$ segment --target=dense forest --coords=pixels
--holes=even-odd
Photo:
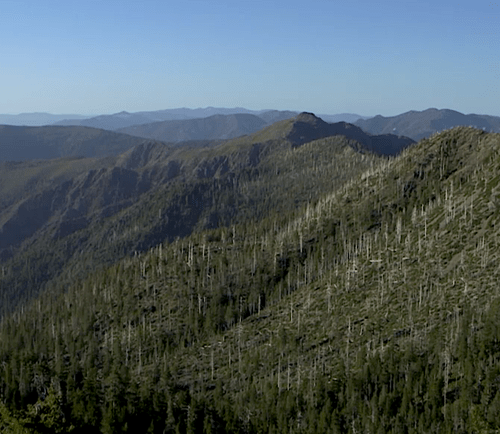
[[[500,135],[461,126],[435,135],[391,157],[380,157],[358,142],[335,136],[298,144],[275,139],[250,144],[244,154],[235,154],[227,171],[176,185],[175,189],[150,191],[134,205],[100,222],[101,227],[78,230],[64,238],[27,245],[1,268],[0,283],[5,309],[0,324],[0,428],[5,433],[164,433],[168,432],[317,433],[487,433],[500,431],[500,293],[498,289],[500,226]],[[198,215],[179,236],[168,238],[152,216],[162,217],[166,205],[177,210],[174,220],[187,222],[195,209]],[[239,142],[208,150],[217,158]],[[23,288],[26,296],[21,298],[12,288]],[[81,237],[91,241],[74,249]],[[61,259],[70,250],[72,260]],[[127,239],[129,231],[140,236]]]

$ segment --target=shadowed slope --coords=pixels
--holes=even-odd
[[[97,157],[119,154],[145,141],[146,140],[123,134],[86,127],[73,126],[63,127],[54,126],[34,127],[28,127],[0,125],[0,161],[15,161],[39,159],[50,159],[70,156]]]

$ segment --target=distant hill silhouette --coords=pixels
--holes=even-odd
[[[133,137],[125,134],[107,131],[100,129],[79,126],[65,127],[53,126],[31,127],[0,125],[0,161],[14,161],[38,159],[49,159],[70,156],[94,157],[119,154],[144,142],[144,139]]]
[[[86,119],[74,121],[75,120],[64,120],[56,123],[55,125],[77,125],[108,130],[115,130],[132,125],[151,122],[151,118],[137,113],[129,113],[124,111],[119,113],[110,115],[102,115]]]
[[[430,108],[423,111],[411,111],[392,117],[384,117],[379,115],[365,120],[360,119],[355,122],[355,125],[372,134],[394,134],[407,136],[417,141],[425,137],[428,137],[435,133],[458,126],[470,126],[490,132],[500,132],[500,117],[484,115],[470,114],[466,115],[456,111],[447,109],[440,110],[435,108]]]
[[[78,125],[113,130],[129,127],[135,125],[141,125],[149,123],[166,121],[196,119],[210,117],[216,115],[224,115],[247,114],[258,116],[265,120],[268,124],[281,120],[296,116],[299,112],[272,110],[266,110],[254,111],[239,107],[235,108],[224,108],[208,107],[194,109],[184,108],[159,110],[157,111],[144,111],[132,113],[124,111],[118,113],[107,115],[102,115],[84,119],[60,119],[53,125],[65,125],[63,126]]]
[[[233,114],[231,115],[215,115],[204,118],[175,121],[166,121],[133,126],[117,130],[120,132],[136,136],[169,142],[179,142],[191,140],[229,139],[240,136],[253,133],[268,125],[264,120],[257,116],[249,114]]]
[[[292,111],[286,111],[270,110],[259,114],[257,115],[269,124],[283,120],[289,119],[294,117],[298,115],[300,113]]]
[[[318,116],[326,122],[332,123],[339,122],[344,122],[353,123],[359,119],[369,119],[370,117],[358,115],[359,114],[343,113],[341,114],[330,115],[328,114],[319,114]]]
[[[31,126],[41,126],[55,123],[59,121],[66,120],[74,125],[78,124],[82,120],[89,117],[76,114],[63,114],[37,113],[22,113],[16,115],[0,114],[0,125]]]

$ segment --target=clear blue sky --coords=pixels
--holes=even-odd
[[[0,113],[42,112],[93,114],[185,107],[193,108],[205,106],[289,109],[331,114],[346,112],[390,116],[410,110],[422,110],[430,107],[455,109],[462,112],[500,115],[500,2],[447,0],[390,1],[344,0],[277,1],[201,0],[156,1],[102,0],[0,0]]]

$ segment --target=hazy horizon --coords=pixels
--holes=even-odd
[[[465,114],[473,113],[500,116],[500,67],[498,53],[500,7],[498,2],[408,2],[384,1],[376,3],[363,0],[339,4],[327,1],[232,2],[221,0],[211,2],[189,1],[174,3],[153,0],[143,2],[121,1],[70,3],[54,0],[40,1],[3,1],[0,28],[2,67],[0,74],[3,91],[0,107],[1,114],[34,113],[93,115],[158,110],[185,107],[242,107],[252,110],[274,109],[312,112],[318,114],[354,113],[364,116],[392,116],[412,110],[420,111],[433,107],[455,110]]]
[[[421,112],[432,109],[443,110],[450,110],[459,112],[465,115],[474,114],[479,115],[500,116],[485,112],[470,112],[457,110],[449,107],[428,107],[421,110],[417,110],[409,108],[401,112],[392,114],[385,114],[377,112],[373,114],[346,112],[337,112],[325,113],[313,112],[309,110],[273,109],[275,108],[257,109],[250,109],[247,107],[220,107],[208,106],[204,107],[175,107],[158,110],[174,110],[179,109],[198,110],[211,108],[220,109],[233,109],[240,108],[255,111],[265,111],[270,110],[303,112],[305,111],[310,112],[318,116],[323,115],[328,115],[332,116],[339,115],[359,115],[363,117],[374,117],[380,115],[387,118],[393,117],[413,111]],[[74,116],[95,117],[105,115],[110,115],[117,114],[121,112],[136,113],[154,111],[156,110],[142,110],[138,111],[124,110],[119,111],[104,113],[93,113],[89,114],[72,112],[70,113],[54,113],[45,111],[14,113],[0,113],[1,116],[12,116],[33,115],[37,114],[41,115],[62,116]]]

